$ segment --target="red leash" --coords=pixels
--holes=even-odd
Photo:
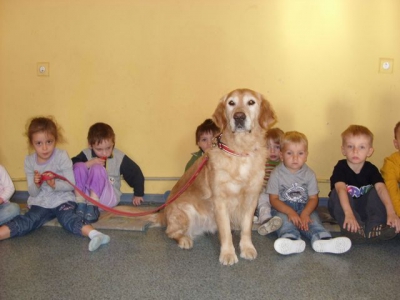
[[[191,185],[205,165],[209,159],[205,155],[197,170],[196,171],[178,193],[173,196],[169,201],[158,207],[152,210],[135,213],[126,212],[114,209],[107,206],[93,199],[87,195],[82,191],[75,185],[66,178],[51,171],[45,171],[41,176],[41,182],[52,179],[56,178],[65,181],[71,185],[78,193],[88,201],[106,211],[110,212],[114,214],[126,216],[130,217],[134,217],[143,216],[157,212],[173,202],[182,194],[186,191],[187,188]]]

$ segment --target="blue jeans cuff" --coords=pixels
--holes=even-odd
[[[280,238],[286,238],[296,240],[300,240],[300,237],[293,234],[287,233],[283,234]]]
[[[311,243],[315,242],[316,240],[320,240],[326,238],[332,238],[332,235],[328,232],[320,232],[312,236],[311,241]]]

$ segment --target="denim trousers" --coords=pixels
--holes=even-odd
[[[25,215],[19,215],[5,224],[10,230],[10,237],[23,236],[36,229],[41,227],[42,225],[56,217],[57,219],[64,229],[77,235],[82,235],[82,227],[84,223],[83,219],[79,216],[75,214],[76,202],[66,202],[55,208],[45,208],[33,205]]]
[[[9,203],[4,203],[0,205],[0,225],[4,224],[5,223],[12,219],[16,216],[20,214],[20,209],[19,204],[7,202]]]
[[[372,188],[369,192],[358,198],[354,199],[348,193],[349,202],[354,215],[356,219],[360,226],[365,226],[366,233],[370,232],[373,227],[383,224],[386,224],[387,220],[387,214],[386,209],[379,197],[375,188]],[[328,209],[332,217],[337,221],[342,229],[345,217],[343,209],[340,203],[339,197],[335,189],[331,191],[328,202]]]
[[[310,216],[311,222],[308,224],[309,228],[307,231],[300,229],[290,222],[287,215],[283,213],[276,211],[274,208],[272,211],[272,215],[280,217],[282,219],[283,223],[281,228],[277,230],[277,234],[279,238],[287,238],[299,240],[302,235],[311,240],[311,245],[314,241],[326,238],[331,238],[332,236],[324,227],[318,215],[317,211],[313,211]],[[296,203],[284,202],[289,206],[296,211],[296,213],[300,215],[306,205],[303,203]]]

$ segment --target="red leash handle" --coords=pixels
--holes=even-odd
[[[208,157],[204,156],[203,160],[196,171],[191,177],[185,185],[167,202],[156,208],[152,210],[135,213],[126,212],[114,209],[107,206],[93,199],[87,195],[82,191],[75,185],[66,178],[51,171],[45,171],[41,176],[41,182],[49,180],[56,178],[65,181],[71,185],[78,193],[88,201],[106,211],[110,212],[114,214],[126,216],[131,217],[136,217],[143,216],[157,212],[173,202],[192,184],[200,172],[208,161]]]

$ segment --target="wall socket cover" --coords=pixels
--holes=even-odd
[[[394,59],[388,58],[380,58],[379,61],[379,73],[393,73],[393,71]]]
[[[49,62],[38,62],[37,65],[37,76],[49,76]]]

